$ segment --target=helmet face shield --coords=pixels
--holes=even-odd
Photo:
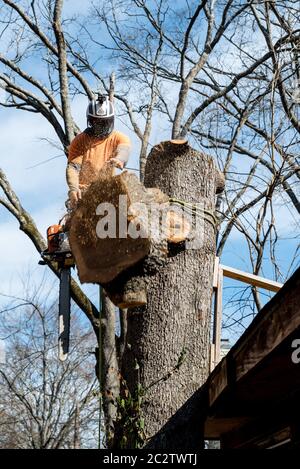
[[[101,119],[93,117],[89,117],[88,120],[88,124],[92,135],[99,138],[108,136],[113,130],[114,126],[114,118],[112,115],[112,117]]]
[[[109,135],[113,131],[114,125],[114,108],[113,103],[109,100],[108,96],[99,95],[97,100],[92,100],[89,104],[87,110],[87,117],[88,127],[89,133],[98,138],[105,137]]]

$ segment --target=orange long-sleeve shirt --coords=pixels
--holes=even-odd
[[[68,162],[72,162],[81,164],[81,168],[79,176],[79,187],[82,188],[86,187],[98,178],[99,171],[101,170],[105,162],[116,155],[117,149],[120,145],[131,146],[130,139],[124,134],[118,131],[113,131],[109,136],[101,139],[91,136],[84,132],[76,136],[69,147]]]

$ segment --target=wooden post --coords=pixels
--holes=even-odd
[[[221,337],[222,325],[222,306],[223,284],[223,269],[219,265],[217,273],[217,285],[215,297],[214,310],[214,323],[213,332],[214,330],[213,339],[213,343],[215,347],[214,360],[214,367],[218,364],[220,360]]]
[[[227,266],[221,265],[218,257],[216,257],[215,261],[213,282],[213,286],[215,295],[214,302],[213,335],[211,345],[210,368],[211,372],[220,361],[221,343],[222,321],[222,301],[223,279],[224,276],[236,280],[270,291],[276,292],[280,290],[282,286],[281,283],[271,280],[263,278],[263,277],[246,272]]]
[[[210,372],[212,372],[215,367],[216,361],[216,344],[215,340],[216,336],[216,306],[218,290],[219,274],[219,268],[220,262],[219,257],[216,256],[215,259],[214,268],[213,281],[214,299],[213,320],[213,325],[212,338],[210,346]]]

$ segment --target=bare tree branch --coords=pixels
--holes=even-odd
[[[68,73],[66,45],[61,25],[61,19],[63,4],[63,0],[56,0],[55,2],[53,22],[53,28],[55,33],[58,55],[59,70],[60,90],[61,101],[65,127],[66,137],[68,145],[70,144],[74,137],[73,121],[71,113],[69,96]]]

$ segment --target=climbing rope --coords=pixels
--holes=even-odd
[[[169,200],[170,204],[179,206],[184,209],[184,211],[190,215],[195,216],[199,216],[201,217],[213,226],[214,230],[216,231],[219,223],[218,218],[217,218],[214,210],[204,209],[199,207],[198,205],[191,203],[175,198],[169,198]]]

